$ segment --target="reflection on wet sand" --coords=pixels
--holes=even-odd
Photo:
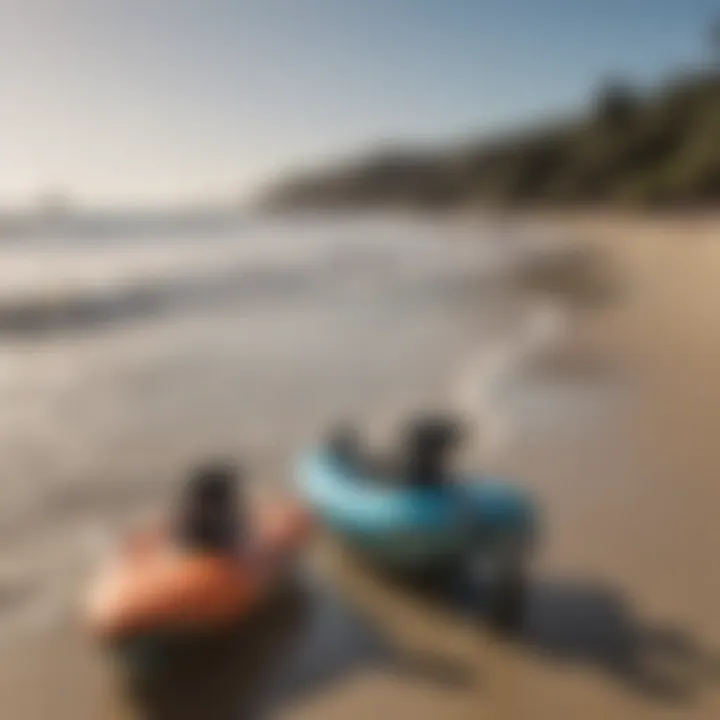
[[[130,685],[135,706],[141,716],[154,720],[226,720],[244,718],[272,717],[279,708],[320,692],[367,668],[377,668],[392,675],[411,677],[421,683],[439,684],[454,690],[466,689],[473,681],[472,669],[433,654],[404,652],[398,648],[374,626],[328,589],[306,582],[286,591],[249,623],[229,637],[190,642],[178,648],[151,672],[137,677]]]

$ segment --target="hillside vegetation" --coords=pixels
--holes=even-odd
[[[290,178],[270,190],[263,200],[272,208],[364,208],[389,207],[448,208],[481,206],[556,205],[698,206],[720,203],[720,74],[706,73],[680,77],[649,93],[640,94],[621,84],[606,87],[582,116],[543,127],[452,147],[381,153],[365,159]]]

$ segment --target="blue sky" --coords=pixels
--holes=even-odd
[[[349,154],[389,141],[426,141],[465,136],[581,107],[599,79],[620,74],[640,83],[653,83],[669,70],[695,65],[709,55],[706,31],[710,18],[720,16],[719,0],[0,0],[0,203],[26,198],[43,189],[64,188],[85,202],[163,201],[244,193],[287,169]]]

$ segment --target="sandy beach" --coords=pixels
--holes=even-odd
[[[534,568],[525,628],[514,641],[495,637],[478,618],[387,585],[338,558],[323,540],[313,552],[300,589],[272,610],[260,638],[243,637],[229,649],[183,668],[148,700],[132,702],[105,659],[87,641],[69,610],[29,634],[8,632],[0,651],[0,708],[8,719],[218,718],[266,717],[293,720],[361,720],[385,713],[401,718],[534,720],[559,717],[708,720],[720,716],[720,527],[717,523],[720,409],[720,332],[715,308],[720,272],[720,219],[601,217],[533,221],[543,231],[590,240],[607,263],[612,287],[602,299],[578,304],[569,290],[549,295],[565,308],[562,334],[519,359],[510,379],[497,390],[498,440],[489,453],[482,434],[470,440],[463,462],[518,479],[535,495],[542,510],[544,530]],[[4,521],[5,550],[0,603],[9,627],[26,621],[19,609],[35,602],[37,587],[61,577],[68,597],[79,592],[92,569],[91,557],[71,562],[50,553],[55,537],[119,529],[135,511],[164,504],[179,472],[198,454],[231,449],[241,453],[258,482],[283,482],[295,451],[341,408],[352,408],[367,427],[407,409],[453,403],[472,387],[464,384],[472,348],[482,342],[471,304],[491,302],[473,290],[468,297],[435,303],[390,320],[366,310],[354,313],[356,347],[342,355],[336,345],[302,350],[296,338],[312,330],[318,337],[341,333],[342,325],[316,321],[301,303],[289,315],[271,316],[267,309],[232,311],[242,341],[208,331],[193,343],[221,349],[226,359],[189,353],[190,340],[174,343],[176,361],[152,376],[153,351],[137,339],[158,333],[155,326],[113,331],[97,342],[81,335],[35,355],[29,340],[5,342],[6,363],[53,367],[62,376],[62,360],[86,362],[76,381],[48,383],[48,394],[63,385],[42,429],[31,408],[41,375],[11,376],[17,414],[3,416],[3,443],[15,453],[5,458],[3,472],[43,478],[35,497],[23,482],[3,499],[18,498],[17,522]],[[395,337],[392,321],[404,327],[396,356],[362,354],[369,337]],[[149,375],[127,377],[115,368],[103,374],[102,358],[124,354]],[[41,571],[11,585],[13,556],[22,567],[38,556]],[[180,399],[173,390],[189,370],[205,378]],[[165,383],[167,408],[142,399],[149,385]],[[293,354],[293,364],[269,366],[264,355]],[[514,312],[513,300],[488,323],[503,325]],[[363,367],[355,396],[343,397],[341,390]],[[96,494],[79,480],[93,476],[106,482]],[[17,429],[21,409],[28,415],[26,436]],[[324,353],[334,354],[333,373],[320,363]],[[470,404],[480,425],[489,410]],[[55,437],[58,416],[73,419]],[[93,386],[107,395],[102,405],[94,401]],[[313,403],[318,386],[331,401]],[[448,381],[448,368],[456,365],[459,379]],[[277,391],[263,397],[262,381]],[[128,407],[143,421],[128,421]],[[404,306],[391,297],[396,314]]]

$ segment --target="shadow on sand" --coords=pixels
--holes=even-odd
[[[539,582],[531,589],[529,605],[523,625],[516,637],[517,642],[553,661],[564,663],[590,665],[610,675],[632,690],[661,701],[672,703],[690,702],[709,683],[716,682],[720,677],[720,659],[706,650],[688,632],[676,627],[649,624],[639,617],[630,603],[612,588],[594,583],[568,580]]]
[[[537,580],[529,587],[525,610],[518,624],[504,628],[492,614],[497,611],[488,600],[488,592],[466,580],[456,580],[451,584],[422,586],[418,590],[431,602],[470,616],[478,623],[490,628],[520,650],[559,664],[590,666],[607,674],[633,691],[660,702],[678,704],[691,702],[704,687],[720,680],[720,654],[703,647],[692,635],[680,628],[649,623],[643,620],[624,596],[609,586],[591,581],[560,579]],[[406,587],[404,591],[418,592],[417,586]]]
[[[175,654],[151,680],[135,688],[134,697],[142,717],[151,720],[238,720],[274,717],[280,707],[322,690],[369,668],[453,690],[477,687],[481,669],[440,655],[402,651],[368,620],[368,613],[355,611],[344,599],[316,583],[290,589],[232,637],[196,643]],[[538,580],[530,589],[527,608],[520,627],[496,631],[520,652],[563,665],[590,666],[654,701],[666,704],[690,703],[703,688],[720,677],[720,665],[688,634],[676,628],[651,626],[643,621],[624,598],[607,586],[575,580]],[[426,584],[391,583],[390,593],[412,593],[412,600],[466,617],[481,628],[490,623],[487,595],[466,581]]]
[[[381,635],[366,618],[362,617],[326,588],[306,586],[291,588],[231,637],[202,640],[182,647],[163,663],[162,668],[130,686],[131,696],[140,716],[149,720],[239,720],[274,717],[279,707],[330,686],[366,668],[377,668],[386,673],[412,677],[420,682],[461,689],[474,683],[474,670],[442,657],[401,651]]]

